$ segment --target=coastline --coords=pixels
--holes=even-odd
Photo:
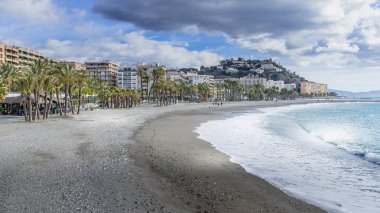
[[[147,183],[152,187],[178,210],[192,212],[322,212],[326,211],[300,200],[292,197],[269,183],[263,179],[248,173],[239,165],[231,162],[229,156],[215,149],[210,143],[197,138],[198,134],[193,131],[199,125],[210,120],[222,120],[226,114],[241,113],[245,111],[250,111],[265,107],[272,107],[311,103],[307,102],[265,102],[235,106],[212,107],[205,109],[182,112],[176,112],[148,121],[134,136],[135,143],[128,146],[131,157],[136,160],[137,165],[150,172],[150,176],[157,176],[158,178],[146,179]]]
[[[193,128],[203,122],[214,119],[223,119],[225,112],[238,113],[257,108],[299,104],[315,103],[315,100],[299,100],[295,101],[226,103],[221,107],[213,107],[209,104],[179,104],[166,107],[156,107],[146,104],[130,110],[103,110],[88,112],[65,119],[55,118],[45,122],[27,124],[21,119],[1,118],[0,123],[0,203],[0,212],[71,212],[75,211],[94,212],[194,212],[205,210],[212,212],[231,212],[238,207],[249,212],[320,212],[323,211],[302,201],[292,198],[263,180],[247,173],[239,166],[230,162],[226,155],[214,149],[209,143],[198,140]],[[245,191],[252,185],[259,191]],[[192,147],[193,143],[180,144],[181,141],[193,142],[198,145]],[[204,175],[211,170],[215,176]],[[148,135],[139,138],[145,130]],[[272,198],[270,203],[262,197]],[[243,184],[238,178],[247,182]]]

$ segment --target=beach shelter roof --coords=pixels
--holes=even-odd
[[[23,97],[21,95],[15,96],[11,95],[13,96],[6,96],[6,98],[5,99],[0,101],[0,104],[21,104],[23,100]],[[45,97],[41,96],[40,95],[40,99],[39,102],[42,103],[44,102],[43,98]],[[56,100],[58,99],[54,98],[51,100],[55,103],[58,101]],[[59,100],[63,103],[65,101],[62,99]],[[34,102],[34,98],[32,95],[32,99]],[[49,98],[48,99],[49,101]]]
[[[4,100],[0,100],[0,104],[20,104],[22,102],[23,98],[20,96],[10,96],[6,97]]]

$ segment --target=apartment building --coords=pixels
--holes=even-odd
[[[177,69],[169,69],[166,71],[166,75],[167,79],[169,79],[173,81],[176,81],[185,80],[185,74],[179,70]]]
[[[136,65],[136,66],[138,69],[142,69],[148,74],[152,74],[153,70],[160,68],[162,68],[166,70],[166,67],[162,65],[161,66],[158,62],[155,62],[151,63],[141,63]]]
[[[40,59],[45,59],[45,56],[42,54],[38,52],[33,51],[22,48],[19,48],[19,65],[22,66],[28,66],[33,64],[33,61]]]
[[[288,90],[296,90],[297,87],[295,83],[290,83],[292,84],[284,84],[284,88]]]
[[[87,70],[85,64],[83,64],[79,62],[61,62],[64,63],[69,64],[73,66],[76,71],[85,71]]]
[[[60,60],[56,59],[50,59],[55,63],[64,64],[62,65],[68,64],[73,66],[74,70],[79,71],[86,71],[86,67],[85,64],[79,62],[73,61]]]
[[[327,84],[323,84],[314,82],[307,81],[303,81],[302,83],[301,81],[301,94],[327,94],[328,92],[328,86]]]
[[[98,79],[106,82],[110,85],[108,86],[112,86],[116,87],[117,86],[119,67],[121,66],[108,60],[104,61],[85,62],[86,71],[88,74],[92,79]]]
[[[34,60],[41,59],[45,59],[44,55],[38,52],[14,46],[10,46],[0,43],[0,62],[3,63],[9,63],[15,65],[16,67],[23,66],[27,66],[32,64]]]
[[[289,90],[293,90],[297,88],[295,83],[287,84],[284,83],[284,81],[278,81],[268,80],[264,78],[259,78],[251,76],[247,76],[239,79],[238,79],[240,83],[243,87],[251,87],[255,85],[256,84],[260,84],[267,88],[278,87],[276,88],[282,89],[284,88]]]
[[[130,67],[125,67],[121,69],[120,69],[118,73],[118,85],[117,85],[119,88],[136,89],[140,88],[140,78],[137,74],[137,70]]]
[[[204,83],[213,83],[214,77],[215,76],[205,75],[199,75],[196,73],[192,73],[190,72],[186,74],[186,78],[187,78],[189,83],[193,85]]]
[[[247,77],[243,77],[239,79],[238,79],[240,83],[243,87],[251,87],[255,85],[255,84],[259,84],[264,85],[266,84],[266,79],[264,78],[258,78],[251,76],[245,76]]]

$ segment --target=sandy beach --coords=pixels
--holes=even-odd
[[[260,107],[291,104],[303,104],[303,101],[291,102],[226,103],[221,107],[214,107],[209,104],[180,104],[168,107],[155,107],[151,105],[144,105],[132,110],[102,110],[90,112],[64,119],[56,118],[45,122],[29,124],[22,122],[22,118],[0,118],[0,212],[155,212],[324,212],[318,208],[289,196],[260,178],[246,173],[242,167],[229,161],[228,156],[214,149],[209,143],[199,140],[193,131],[200,123],[214,119],[222,119],[226,112],[237,113]]]

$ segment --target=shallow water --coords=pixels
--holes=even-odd
[[[262,177],[286,192],[332,212],[380,212],[380,103],[330,103],[328,104],[314,104],[260,109],[260,113],[254,112],[248,113],[218,121],[210,121],[201,125],[196,131],[201,139],[208,141],[214,145],[217,149],[231,156],[231,160],[242,165],[248,172]]]

